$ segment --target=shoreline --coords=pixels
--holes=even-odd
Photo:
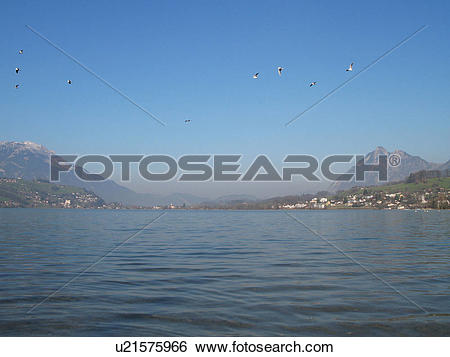
[[[107,211],[215,211],[287,211],[330,211],[353,210],[380,211],[446,211],[450,209],[446,208],[405,208],[401,209],[365,207],[358,207],[326,208],[322,209],[318,208],[306,208],[290,209],[286,208],[260,209],[249,209],[227,208],[222,207],[214,208],[131,208],[82,208],[46,207],[0,207],[0,209],[33,209],[56,210],[89,210],[98,211],[102,210]]]

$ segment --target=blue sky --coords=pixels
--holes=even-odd
[[[379,1],[375,2],[293,1],[161,1],[19,1],[3,3],[0,15],[0,85],[2,130],[0,140],[32,141],[40,143],[59,153],[159,153],[177,156],[187,153],[239,153],[252,157],[263,152],[276,160],[290,153],[306,153],[320,157],[335,153],[366,153],[381,144],[391,151],[398,148],[435,162],[448,161],[450,154],[450,100],[450,31],[449,24],[450,3],[446,1]],[[350,62],[355,62],[354,73],[423,25],[428,28],[287,128],[283,124],[353,74],[344,72]],[[162,127],[27,29],[27,24],[39,31],[165,122],[168,126]],[[275,73],[278,65],[287,68],[280,79]],[[251,78],[253,72],[261,72],[258,81]],[[23,68],[19,76],[14,73],[15,66]],[[310,81],[319,81],[317,86],[309,88]],[[184,119],[192,119],[191,125],[185,126]],[[17,55],[18,49],[24,49],[24,56]],[[66,84],[67,78],[73,81],[72,87]],[[14,89],[16,82],[22,84],[18,90]]]

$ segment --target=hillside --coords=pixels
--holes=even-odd
[[[223,209],[253,209],[257,210],[262,209],[324,209],[357,208],[398,209],[437,208],[442,209],[446,209],[450,208],[450,177],[435,177],[437,178],[426,179],[419,182],[409,182],[405,181],[397,183],[380,186],[362,187],[355,187],[351,189],[334,194],[327,192],[319,192],[315,195],[307,194],[299,196],[294,196],[274,197],[269,199],[257,201],[235,202],[218,204],[214,206],[210,205],[199,205],[194,208]]]
[[[67,208],[97,208],[104,207],[105,203],[102,199],[93,193],[81,188],[53,184],[42,181],[28,181],[20,179],[3,179],[0,179],[0,207],[44,207]]]

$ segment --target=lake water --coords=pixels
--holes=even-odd
[[[0,209],[0,336],[45,335],[68,336],[267,336],[450,336],[450,211],[381,211],[363,210],[313,211],[289,211],[291,215],[322,236],[318,236],[281,211],[168,211],[154,223],[75,279],[77,275],[162,213],[162,211],[13,209]],[[70,283],[42,303],[37,305],[72,279]]]

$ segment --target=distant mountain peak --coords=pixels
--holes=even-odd
[[[382,146],[377,146],[374,150],[365,155],[365,163],[370,164],[378,162],[378,157],[381,155],[385,155],[389,156],[393,154],[400,156],[401,162],[399,166],[395,167],[389,167],[388,174],[388,182],[392,182],[404,180],[406,178],[411,174],[423,170],[433,170],[441,165],[429,162],[416,155],[411,155],[403,150],[397,149],[392,152],[390,152]],[[377,173],[366,173],[366,178],[364,182],[356,182],[354,179],[349,182],[336,182],[331,185],[329,189],[331,191],[344,190],[349,189],[355,186],[370,186],[382,184],[385,182],[379,182]],[[348,171],[352,174],[354,171],[354,167]],[[444,167],[445,164],[441,166]]]
[[[366,157],[375,157],[381,155],[387,155],[390,153],[382,146],[377,146],[375,149],[367,154]]]
[[[45,150],[45,147],[43,145],[39,144],[29,141],[24,141],[23,144],[29,147],[31,147],[36,149],[40,149],[44,148]]]
[[[412,157],[412,155],[411,155],[406,152],[402,150],[397,149],[392,153],[395,154],[396,154],[400,156],[400,157],[404,157],[408,156]]]
[[[19,142],[13,141],[15,142],[1,141],[0,144],[0,148],[7,148],[12,151],[17,150],[28,150],[40,152],[47,154],[51,153],[55,153],[54,152],[49,150],[44,146],[30,141]]]

